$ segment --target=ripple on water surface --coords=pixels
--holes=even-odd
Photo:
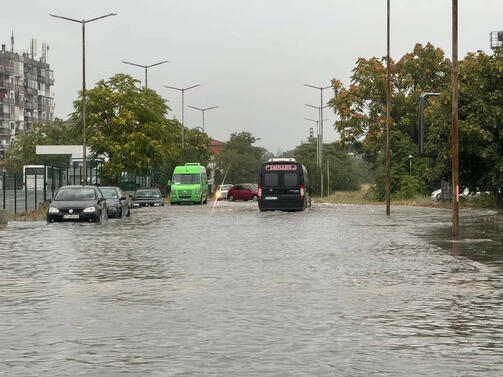
[[[450,211],[420,208],[394,207],[390,218],[385,217],[381,206],[316,205],[303,213],[259,212],[255,203],[218,202],[215,206],[180,206],[134,210],[130,219],[110,220],[104,224],[46,224],[42,222],[13,222],[0,230],[0,374],[11,376],[42,375],[245,375],[249,376],[282,375],[501,375],[503,371],[503,323],[501,265],[501,217],[485,212],[462,213],[462,226],[467,236],[460,242],[448,242]]]

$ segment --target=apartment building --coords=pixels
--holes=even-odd
[[[46,60],[47,47],[43,46],[41,58],[37,59],[32,48],[31,54],[27,53],[20,54],[7,50],[3,43],[0,52],[0,161],[4,160],[5,153],[17,136],[30,131],[34,124],[54,121],[54,96],[50,89],[54,84],[53,72]]]

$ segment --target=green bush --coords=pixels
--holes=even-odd
[[[417,176],[403,175],[400,180],[400,188],[394,196],[396,199],[403,200],[411,199],[420,194],[424,191],[423,182]]]

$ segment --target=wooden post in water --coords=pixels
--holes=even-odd
[[[452,5],[452,176],[453,198],[452,229],[452,238],[457,239],[459,235],[459,171],[458,148],[459,139],[458,118],[458,0],[453,0]]]

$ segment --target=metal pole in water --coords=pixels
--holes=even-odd
[[[14,173],[14,213],[18,212],[17,211],[17,175],[18,174]]]
[[[27,206],[27,200],[28,202],[27,193],[27,178],[25,173],[24,178],[24,186],[25,202],[25,212],[27,212],[28,211]]]

